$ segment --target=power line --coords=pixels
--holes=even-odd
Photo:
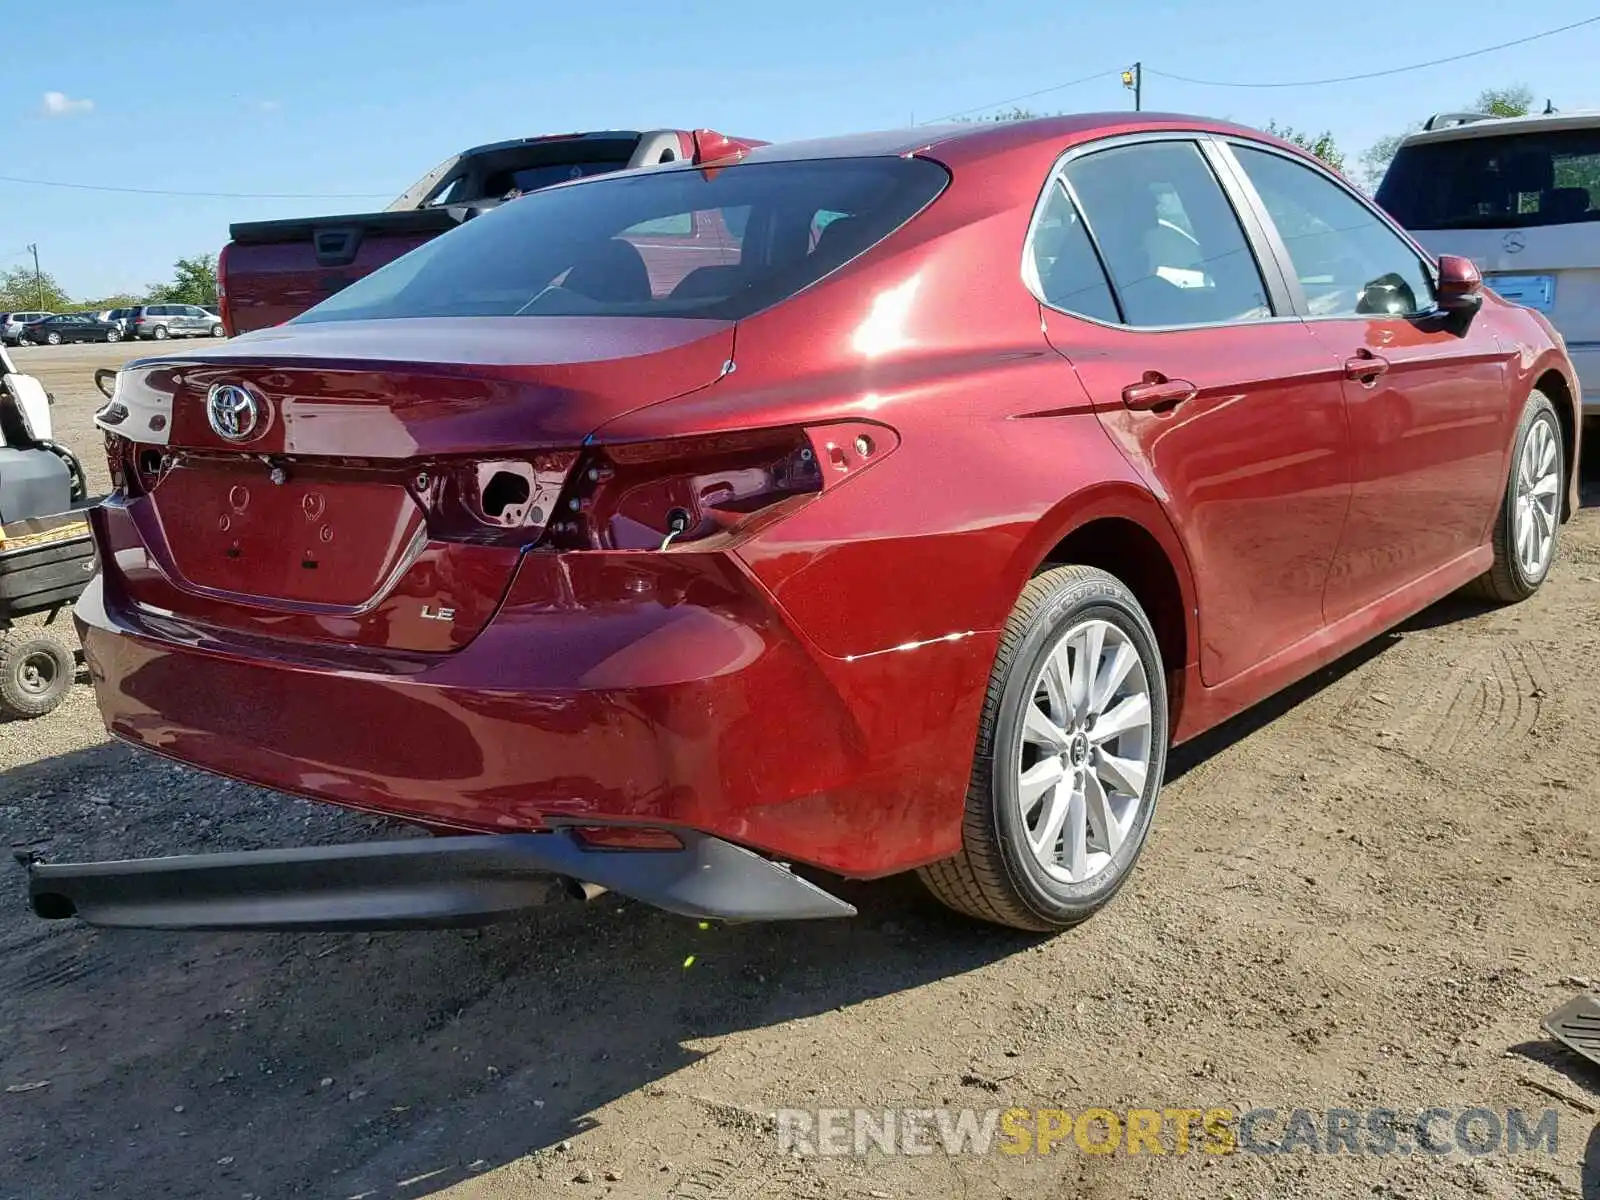
[[[1053,92],[1119,74],[1122,68],[1118,67],[1096,72],[1086,76],[1017,96],[949,114],[921,123],[922,124],[935,124],[1009,104],[1013,104]]]
[[[0,182],[88,191],[175,197],[232,199],[278,199],[299,200],[392,198],[392,193],[269,193],[221,192],[172,190],[32,179],[0,175]]]
[[[1595,23],[1600,21],[1600,14],[1556,28],[1466,52],[1398,67],[1337,77],[1296,81],[1268,82],[1224,81],[1195,78],[1149,68],[1144,68],[1150,74],[1189,84],[1203,86],[1261,89],[1308,87],[1368,80],[1460,61],[1539,40]]]

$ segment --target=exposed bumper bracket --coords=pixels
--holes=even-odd
[[[571,894],[570,880],[591,884],[684,916],[733,920],[775,920],[854,916],[855,908],[788,870],[748,850],[709,835],[681,832],[682,850],[600,850],[586,848],[564,830],[547,833],[461,836],[118,861],[51,864],[26,856],[31,908],[42,918],[78,918],[97,926],[202,930],[362,930],[470,926],[507,918]]]

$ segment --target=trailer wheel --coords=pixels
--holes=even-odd
[[[73,683],[76,671],[76,658],[68,646],[52,634],[30,630],[14,630],[0,639],[0,712],[23,718],[43,716],[58,706]]]

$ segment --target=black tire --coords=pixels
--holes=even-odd
[[[1159,648],[1148,620],[1134,595],[1115,576],[1091,567],[1069,566],[1048,570],[1034,577],[1017,601],[1004,633],[984,702],[964,818],[962,850],[950,858],[920,869],[918,874],[933,895],[954,910],[985,921],[1029,931],[1052,932],[1078,924],[1106,905],[1126,881],[1148,835],[1161,785],[1169,736],[1165,678]],[[1091,617],[1113,624],[1134,647],[1145,673],[1150,699],[1150,765],[1133,825],[1106,870],[1084,882],[1073,884],[1050,878],[1026,845],[1024,820],[1015,795],[1024,706],[1033,704],[1032,687],[1045,658],[1068,628]]]
[[[1556,545],[1552,545],[1549,560],[1541,570],[1531,574],[1521,563],[1516,546],[1517,485],[1519,466],[1529,439],[1540,424],[1545,425],[1555,447],[1558,488],[1555,521],[1551,536],[1553,543],[1558,540],[1566,487],[1566,451],[1555,409],[1547,396],[1536,390],[1529,395],[1516,430],[1508,479],[1490,536],[1495,559],[1491,568],[1466,587],[1467,594],[1499,604],[1516,603],[1533,596],[1547,576],[1555,557]]]
[[[42,717],[58,706],[72,685],[76,670],[75,656],[67,645],[51,634],[35,630],[14,630],[0,639],[0,711],[22,718]]]
[[[52,346],[60,345],[62,341],[61,335],[57,332],[52,331],[46,334],[45,339],[45,343]]]
[[[163,325],[157,325],[154,329],[151,336],[155,340],[167,340],[170,335],[167,327]]]

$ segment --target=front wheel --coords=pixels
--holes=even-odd
[[[156,341],[165,340],[170,336],[168,328],[163,325],[157,325],[153,331],[152,336]]]
[[[109,344],[120,341],[120,334],[115,328],[107,331],[105,338],[105,342]]]
[[[1501,603],[1515,603],[1530,597],[1541,585],[1553,563],[1566,479],[1562,436],[1555,409],[1546,395],[1534,390],[1526,403],[1513,440],[1512,465],[1490,539],[1495,556],[1492,567],[1470,585],[1470,590],[1482,598]]]
[[[226,336],[226,332],[224,326],[219,323],[212,326],[210,332],[210,336],[214,338],[222,338]]]
[[[918,871],[925,884],[945,905],[981,920],[1046,933],[1080,923],[1109,902],[1128,877],[1148,835],[1162,781],[1168,738],[1167,696],[1160,652],[1148,620],[1134,595],[1116,577],[1092,567],[1067,566],[1040,573],[1026,587],[1007,624],[985,699],[963,825],[963,846],[956,855]]]

